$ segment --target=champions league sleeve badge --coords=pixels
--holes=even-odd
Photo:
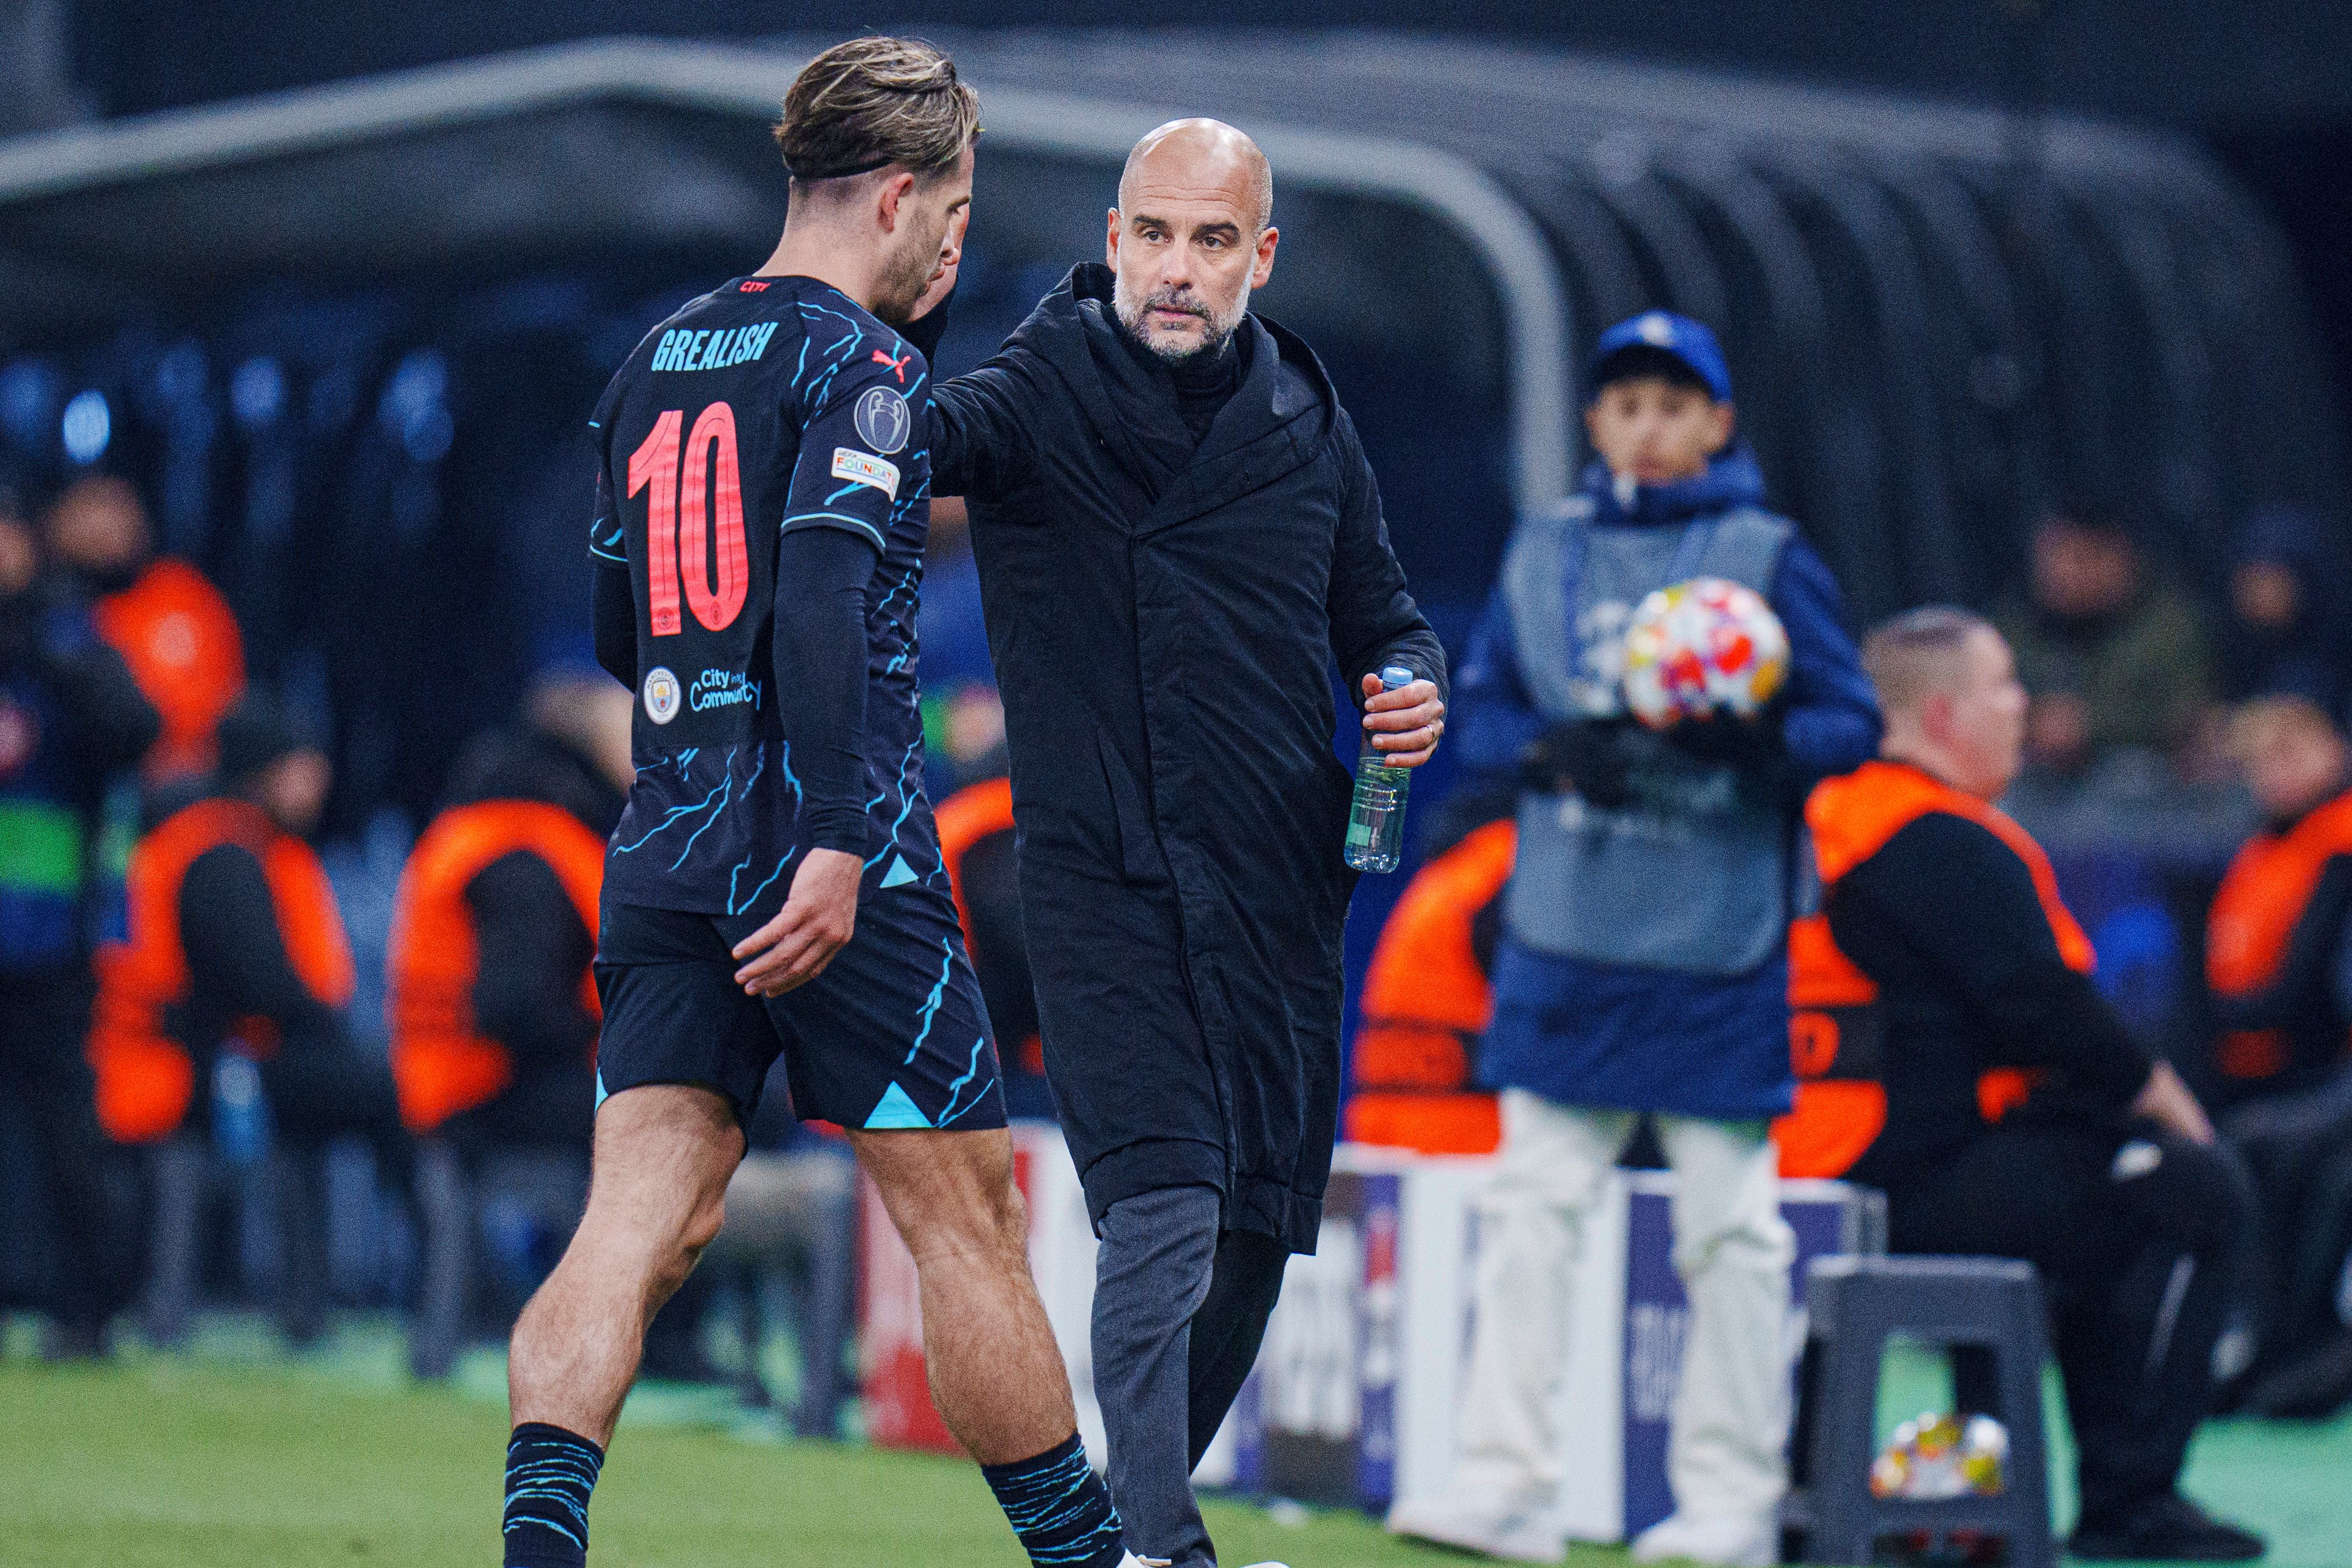
[[[879,455],[887,455],[897,453],[906,445],[912,431],[912,415],[905,398],[893,388],[878,385],[868,387],[854,404],[853,418],[856,434]]]
[[[675,718],[681,706],[682,689],[677,678],[667,668],[657,666],[647,673],[643,686],[643,701],[647,715],[656,726],[666,725]]]

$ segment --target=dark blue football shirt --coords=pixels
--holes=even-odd
[[[635,781],[607,852],[605,896],[615,902],[702,913],[769,915],[781,905],[801,852],[802,789],[772,690],[779,538],[794,528],[848,529],[880,552],[866,594],[867,693],[865,706],[867,888],[945,881],[922,780],[922,735],[917,685],[916,615],[929,516],[929,365],[898,333],[832,287],[806,277],[741,277],[689,303],[640,342],[609,385],[593,420],[601,455],[591,552],[601,566],[627,568],[636,615]]]

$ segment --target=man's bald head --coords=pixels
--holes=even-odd
[[[1117,206],[1108,213],[1106,260],[1117,277],[1113,305],[1118,320],[1139,344],[1166,363],[1218,362],[1246,316],[1251,291],[1266,285],[1280,234],[1271,225],[1273,179],[1265,155],[1249,137],[1230,125],[1208,119],[1186,119],[1161,125],[1136,144],[1123,171]]]
[[[1914,712],[1927,696],[1939,693],[1949,695],[1967,684],[1969,648],[1981,633],[1994,633],[1994,628],[1983,617],[1958,608],[1933,604],[1905,612],[1871,632],[1861,651],[1862,664],[1876,687],[1883,710],[1889,714]]]
[[[1921,768],[1957,788],[1990,801],[2006,791],[2021,766],[2027,701],[2008,645],[1991,623],[1970,612],[1946,606],[1927,606],[1901,614],[1872,632],[1862,646],[1862,665],[1876,687],[1886,727],[1881,754]]]
[[[1226,191],[1250,219],[1254,234],[1261,234],[1272,225],[1273,183],[1270,164],[1253,139],[1236,128],[1211,118],[1191,118],[1170,121],[1147,133],[1129,152],[1119,182],[1118,201],[1121,210],[1132,210],[1148,191],[1198,195],[1213,191]]]

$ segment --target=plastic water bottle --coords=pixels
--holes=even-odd
[[[1403,821],[1412,771],[1389,765],[1373,745],[1371,732],[1366,732],[1357,770],[1344,851],[1346,863],[1360,871],[1387,873],[1397,869],[1402,858]],[[1411,684],[1416,677],[1409,668],[1388,665],[1378,673],[1383,692]]]

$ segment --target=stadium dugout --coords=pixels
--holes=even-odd
[[[2031,117],[1461,43],[1370,34],[941,34],[986,97],[978,211],[996,259],[1052,269],[1095,252],[1110,170],[1140,131],[1176,113],[1216,113],[1249,127],[1271,153],[1281,183],[1286,258],[1262,303],[1388,387],[1349,388],[1391,495],[1401,552],[1425,600],[1466,612],[1491,577],[1511,512],[1563,496],[1580,459],[1575,369],[1598,326],[1654,304],[1716,321],[1742,375],[1744,420],[1783,507],[1806,523],[1864,622],[1923,597],[1980,601],[2014,571],[2032,514],[2053,494],[2094,492],[2147,520],[2196,579],[2217,580],[2234,524],[2257,501],[2338,502],[2344,490],[2336,414],[2280,237],[2210,161],[2180,140],[2075,119]],[[783,181],[759,126],[814,39],[761,47],[619,39],[562,47],[0,142],[0,343],[62,350],[159,309],[205,319],[257,281],[475,281],[665,256],[712,276],[772,238]]]
[[[2342,508],[2341,423],[2282,238],[2210,159],[2179,139],[2075,118],[2021,115],[1463,42],[1367,33],[945,33],[985,102],[975,235],[942,367],[976,363],[1075,260],[1099,255],[1102,210],[1133,139],[1177,113],[1219,114],[1255,133],[1276,166],[1283,258],[1259,305],[1318,344],[1365,436],[1402,562],[1431,620],[1456,648],[1491,584],[1514,514],[1564,497],[1582,459],[1578,368],[1601,326],[1652,305],[1698,314],[1722,329],[1775,504],[1801,521],[1841,579],[1857,624],[1927,598],[1983,603],[2017,573],[2033,517],[2053,496],[2089,494],[2141,522],[2194,586],[2217,597],[2234,528],[2259,502]],[[341,784],[329,836],[355,840],[387,803],[422,821],[463,741],[502,718],[536,661],[581,635],[585,411],[629,342],[682,298],[766,255],[785,193],[768,125],[795,69],[825,40],[787,37],[760,47],[621,38],[564,46],[0,141],[0,472],[36,484],[70,472],[58,418],[74,388],[100,389],[115,409],[116,464],[148,487],[166,548],[214,570],[239,610],[261,679],[322,677]],[[1398,879],[1376,879],[1359,894],[1350,973],[1359,973]],[[365,909],[352,910],[364,988],[375,975]],[[1424,818],[1446,787],[1444,755],[1420,789]]]

